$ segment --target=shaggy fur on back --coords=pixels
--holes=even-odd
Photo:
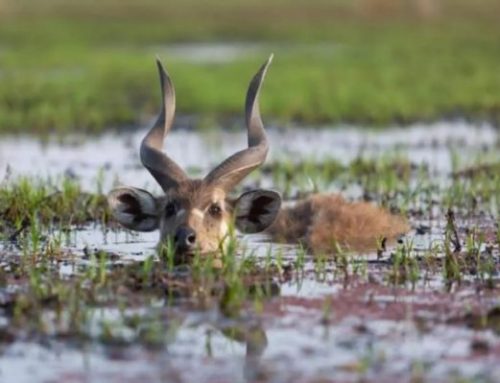
[[[328,252],[335,252],[338,246],[344,249],[349,249],[362,252],[376,249],[377,241],[383,238],[392,241],[409,230],[409,226],[404,218],[393,214],[382,208],[367,202],[348,202],[338,195],[315,194],[290,206],[282,209],[273,225],[267,231],[275,240],[289,243],[298,242],[303,244],[315,253]]]

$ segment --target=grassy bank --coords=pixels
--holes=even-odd
[[[368,124],[430,120],[457,116],[498,121],[500,117],[500,27],[493,16],[500,6],[493,0],[474,3],[442,1],[440,8],[430,15],[383,1],[344,2],[300,1],[264,3],[222,2],[198,4],[176,1],[165,4],[152,0],[137,5],[109,0],[98,3],[80,3],[46,0],[36,4],[7,1],[0,10],[0,132],[99,131],[107,127],[136,124],[150,117],[158,108],[158,90],[154,58],[157,53],[164,59],[175,81],[178,98],[178,113],[204,115],[210,121],[240,114],[248,79],[271,51],[276,55],[263,92],[262,109],[266,117],[281,122],[300,120],[308,123],[349,122]],[[172,44],[197,42],[216,43],[221,41],[229,43],[231,57],[201,59],[176,53]],[[259,43],[255,45],[241,45],[241,42]]]

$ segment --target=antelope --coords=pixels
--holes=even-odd
[[[184,259],[197,253],[215,253],[224,246],[234,225],[241,233],[257,233],[266,230],[275,241],[302,242],[313,251],[330,251],[333,243],[361,250],[374,245],[377,237],[392,239],[408,230],[404,219],[366,202],[350,203],[335,195],[317,194],[282,209],[281,195],[277,191],[260,189],[248,191],[235,198],[229,194],[248,174],[263,164],[268,152],[269,144],[259,110],[259,95],[263,80],[272,59],[272,54],[251,80],[246,94],[245,117],[248,140],[248,147],[233,154],[212,170],[202,179],[192,179],[162,150],[164,140],[172,127],[175,111],[175,93],[173,84],[161,61],[157,59],[162,95],[162,107],[158,118],[143,140],[140,147],[140,158],[143,165],[162,188],[164,195],[156,197],[145,190],[133,187],[118,187],[109,193],[108,200],[113,216],[124,227],[137,231],[153,231],[159,229],[160,234],[158,249],[167,243],[174,244],[175,255]]]

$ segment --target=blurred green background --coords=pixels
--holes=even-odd
[[[201,126],[214,126],[241,115],[244,96],[250,77],[272,51],[276,54],[263,91],[261,106],[267,121],[286,123],[293,121],[309,124],[345,122],[374,126],[450,118],[467,118],[500,122],[500,1],[494,0],[235,0],[231,1],[157,0],[1,0],[0,5],[0,132],[38,133],[79,131],[91,132],[143,123],[159,110],[159,92],[154,57],[160,55],[177,85],[177,114],[201,116]]]

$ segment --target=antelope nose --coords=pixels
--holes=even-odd
[[[193,249],[196,243],[196,234],[194,230],[188,227],[180,227],[177,231],[174,237],[175,246],[179,250],[184,251]]]

